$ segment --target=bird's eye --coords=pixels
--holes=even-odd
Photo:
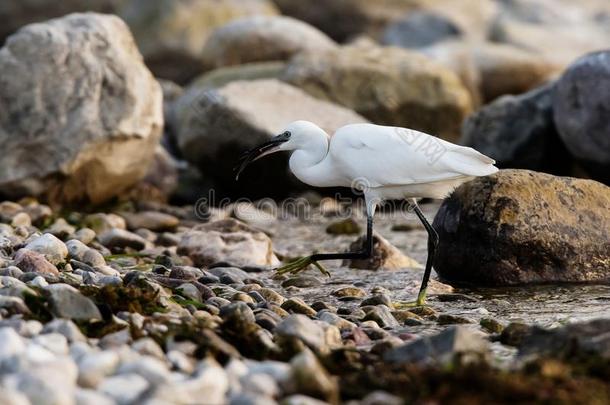
[[[288,131],[285,131],[283,135],[284,135],[284,136],[289,138],[291,135],[292,134]]]

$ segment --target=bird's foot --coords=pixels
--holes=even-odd
[[[421,307],[425,306],[426,298],[426,290],[424,289],[424,290],[420,291],[416,300],[412,301],[401,301],[393,302],[394,308],[399,310],[402,309],[408,309],[417,307]]]
[[[308,266],[312,264],[323,274],[329,277],[331,276],[330,272],[326,268],[316,261],[312,260],[311,256],[307,256],[300,258],[296,259],[287,264],[276,269],[276,274],[287,274],[285,273],[296,274],[305,270]]]

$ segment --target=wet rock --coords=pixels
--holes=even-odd
[[[471,110],[471,102],[470,95],[453,72],[434,61],[418,53],[392,47],[362,46],[346,46],[332,51],[300,54],[291,60],[284,73],[283,80],[303,89],[311,95],[340,104],[353,110],[376,123],[411,128],[433,134],[442,138],[455,141],[459,136],[461,122]]]
[[[472,320],[469,319],[464,317],[448,314],[442,314],[437,317],[437,322],[440,326],[441,325],[467,324],[472,323]]]
[[[176,103],[175,122],[171,125],[175,128],[177,143],[186,160],[199,167],[215,185],[217,194],[236,193],[241,196],[248,195],[254,198],[283,196],[277,189],[296,190],[303,188],[295,178],[288,176],[286,166],[287,156],[270,158],[264,168],[253,167],[242,177],[246,180],[235,184],[232,169],[234,157],[276,135],[293,121],[302,119],[314,121],[329,133],[348,123],[367,122],[364,118],[347,109],[334,104],[316,99],[299,89],[274,79],[232,82],[218,89],[201,88],[196,85],[189,87],[183,96]]]
[[[203,51],[203,60],[206,65],[214,68],[260,61],[276,61],[287,60],[295,54],[306,50],[321,51],[338,46],[324,34],[313,27],[301,21],[289,17],[279,16],[254,16],[239,19],[231,22],[215,30],[209,38]]]
[[[41,254],[51,263],[55,265],[59,264],[65,261],[66,256],[69,254],[65,244],[55,236],[49,233],[45,233],[28,243],[24,248]]]
[[[292,376],[297,392],[319,398],[327,401],[334,404],[338,401],[339,391],[338,381],[327,372],[312,352],[308,350],[305,350],[291,360],[291,370]]]
[[[226,219],[213,222],[195,227],[190,231],[184,234],[178,246],[178,254],[190,256],[196,266],[207,266],[220,261],[227,261],[239,265],[269,265],[279,263],[272,249],[272,243],[270,238],[262,232],[252,228],[245,224],[233,219]]]
[[[195,267],[185,266],[173,266],[168,277],[173,278],[188,280],[194,280],[204,276],[204,272],[200,269]]]
[[[248,273],[241,269],[236,267],[214,267],[208,271],[213,275],[219,278],[219,282],[226,284],[243,283],[246,278],[250,277]]]
[[[464,327],[457,326],[450,328],[430,337],[423,337],[386,352],[383,357],[384,361],[395,364],[421,363],[430,364],[445,364],[453,362],[464,363],[483,360],[487,360],[490,355],[490,350],[489,343],[482,338],[480,334]]]
[[[545,329],[540,327],[534,326],[521,342],[519,346],[519,356],[523,357],[548,355],[561,358],[563,357],[572,358],[578,354],[585,355],[598,355],[605,359],[610,358],[610,319],[596,319],[591,321],[580,322],[553,329]]]
[[[333,235],[351,235],[360,234],[361,229],[358,223],[351,218],[346,219],[329,224],[326,229],[326,233]]]
[[[366,299],[362,301],[360,305],[363,306],[367,306],[384,305],[390,308],[393,308],[393,304],[391,299],[388,294],[384,293],[377,293]]]
[[[285,318],[282,322],[278,324],[274,332],[277,341],[280,346],[285,346],[289,347],[295,345],[295,340],[301,342],[312,350],[317,353],[328,353],[332,347],[341,344],[341,340],[339,330],[335,326],[329,325],[323,322],[313,321],[304,315],[298,314],[294,314]]]
[[[474,148],[479,151],[496,160],[498,166],[544,171],[559,174],[570,174],[572,160],[560,139],[553,121],[552,96],[554,86],[548,85],[518,96],[504,96],[485,106],[467,119],[464,123],[461,143]]]
[[[75,288],[66,284],[54,284],[48,286],[45,290],[49,296],[49,301],[53,314],[58,317],[83,321],[88,321],[101,320],[102,316],[99,310],[92,300],[84,296]]]
[[[353,330],[357,325],[331,312],[327,311],[322,311],[317,315],[318,319],[327,323],[335,326],[341,330]]]
[[[523,170],[504,170],[491,176],[478,178],[459,187],[440,207],[433,225],[440,235],[441,245],[435,263],[435,269],[441,277],[451,283],[471,283],[477,285],[509,285],[529,283],[608,280],[608,268],[609,252],[607,244],[610,219],[607,214],[610,208],[610,188],[594,181],[560,177]]]
[[[363,289],[353,286],[348,286],[346,287],[342,287],[335,290],[331,292],[331,295],[341,298],[344,297],[350,297],[363,298],[366,294],[366,293]]]
[[[283,296],[272,289],[268,288],[261,288],[261,289],[257,291],[264,297],[266,301],[280,305],[282,305],[285,301],[286,300]]]
[[[135,230],[142,228],[156,232],[169,231],[174,230],[179,223],[179,219],[172,215],[160,212],[152,211],[142,211],[135,213],[122,213],[121,215],[125,220],[128,229]]]
[[[130,248],[136,250],[143,250],[149,242],[137,234],[121,229],[116,228],[104,232],[97,237],[100,243],[109,249],[119,249]]]
[[[610,91],[610,51],[603,51],[583,56],[572,64],[558,81],[553,96],[553,118],[562,140],[570,152],[594,177],[608,184],[610,183],[610,140],[608,136],[610,128],[607,118],[607,112],[610,108],[610,100],[606,96]]]
[[[281,284],[283,288],[291,287],[306,288],[316,287],[324,284],[318,277],[312,276],[295,276],[297,277],[292,277],[282,282]]]
[[[59,272],[55,266],[47,260],[42,254],[26,249],[20,249],[15,256],[15,265],[24,272],[30,272],[50,274],[59,275]]]
[[[370,310],[366,315],[363,320],[366,321],[374,321],[382,328],[391,328],[398,327],[399,324],[392,314],[390,310],[387,306],[383,305],[377,305]]]
[[[120,15],[130,27],[147,64],[156,76],[179,83],[183,83],[194,77],[203,70],[203,50],[207,40],[215,28],[222,26],[234,19],[255,15],[276,15],[277,11],[270,0],[201,0],[186,3],[175,0],[167,0],[160,2],[152,2],[145,0],[129,1],[120,11]]]
[[[300,298],[296,297],[293,297],[288,299],[281,304],[281,307],[285,310],[292,313],[303,314],[312,317],[316,316],[316,311],[308,305]]]
[[[0,157],[0,188],[4,194],[16,197],[27,195],[41,195],[59,202],[72,202],[86,200],[101,202],[122,192],[143,176],[160,136],[162,127],[162,96],[159,86],[145,66],[125,23],[115,16],[90,13],[75,14],[22,28],[8,39],[0,52],[0,70],[13,80],[0,83],[0,97],[6,100],[6,113],[0,117],[0,143],[14,152]],[[40,166],[40,156],[45,156],[44,168]]]
[[[374,231],[373,238],[373,255],[368,259],[343,260],[342,266],[359,269],[374,270],[386,269],[387,270],[392,270],[404,268],[421,268],[422,266],[413,259],[405,255],[392,245],[382,236]],[[351,244],[347,251],[351,252],[360,251],[364,249],[366,241],[366,237],[362,236]]]
[[[482,328],[491,333],[502,333],[504,329],[504,325],[492,318],[482,318],[479,322]]]
[[[391,312],[395,319],[400,323],[406,325],[411,325],[415,326],[423,323],[423,318],[416,314],[411,311],[405,310],[396,310]]]
[[[507,345],[516,347],[520,347],[526,337],[530,334],[531,330],[530,326],[524,323],[518,322],[512,322],[505,327],[501,334],[499,339],[501,343]]]

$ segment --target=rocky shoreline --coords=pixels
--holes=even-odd
[[[395,309],[393,303],[415,295],[422,269],[356,270],[331,264],[332,279],[311,271],[292,277],[275,277],[270,264],[231,265],[246,254],[266,260],[277,260],[259,252],[268,245],[253,244],[237,256],[230,248],[208,244],[207,251],[192,251],[184,240],[203,226],[215,230],[230,245],[256,234],[259,241],[270,237],[234,218],[236,210],[213,211],[207,224],[198,224],[193,207],[149,206],[122,206],[119,211],[104,213],[62,215],[33,200],[0,204],[2,253],[0,304],[2,403],[150,403],[314,404],[347,402],[366,404],[476,399],[463,382],[477,388],[476,402],[502,402],[513,395],[522,400],[584,402],[605,397],[610,389],[604,376],[609,372],[608,343],[604,338],[610,327],[608,322],[587,320],[604,309],[610,293],[607,287],[567,289],[484,292],[457,290],[437,281],[431,284],[429,305],[408,311]],[[329,213],[324,204],[312,210],[307,221],[295,217],[267,218],[266,231],[277,245],[272,251],[283,257],[302,254],[322,241],[328,249],[344,249],[358,236],[324,232],[328,223],[339,219],[340,212]],[[413,217],[394,211],[379,216],[378,228],[389,240],[421,261],[425,256],[425,240]],[[193,261],[212,257],[222,251],[226,260],[193,267]],[[424,205],[424,212],[433,215],[438,205]],[[558,347],[550,352],[544,339]],[[554,329],[531,327],[534,322]],[[565,311],[563,318],[553,314]]]

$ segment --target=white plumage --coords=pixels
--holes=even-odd
[[[471,148],[456,145],[425,133],[409,129],[369,124],[354,124],[341,127],[332,137],[310,122],[298,121],[288,126],[286,131],[291,133],[290,140],[280,145],[278,150],[295,150],[290,160],[291,171],[302,181],[313,186],[324,187],[360,187],[367,198],[377,200],[422,197],[443,198],[460,184],[476,176],[489,175],[497,171],[493,160]]]

